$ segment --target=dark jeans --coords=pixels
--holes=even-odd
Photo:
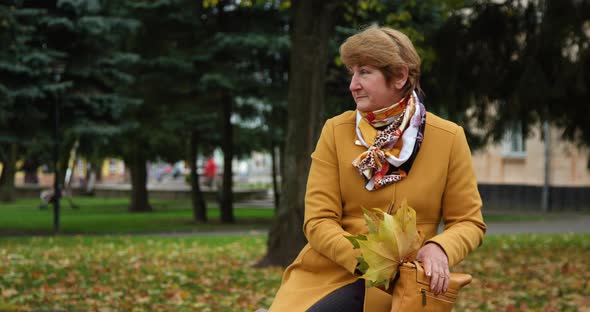
[[[355,282],[344,286],[334,291],[318,301],[306,311],[309,312],[362,312],[363,308],[365,292],[365,283],[363,279],[360,279]]]

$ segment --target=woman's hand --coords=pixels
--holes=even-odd
[[[427,276],[431,277],[430,289],[436,295],[447,292],[450,280],[450,273],[448,263],[448,257],[440,246],[435,243],[427,243],[417,252],[417,260],[421,261]]]

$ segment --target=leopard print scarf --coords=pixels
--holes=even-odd
[[[365,180],[365,188],[370,191],[376,190],[382,187],[399,181],[408,175],[411,167],[422,143],[425,125],[426,112],[423,104],[419,102],[417,95],[414,93],[387,108],[378,111],[366,113],[357,112],[356,128],[357,138],[354,144],[366,147],[367,151],[362,153],[351,163]],[[391,114],[392,111],[402,112],[398,114]]]

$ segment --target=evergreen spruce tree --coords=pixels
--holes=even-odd
[[[179,153],[169,153],[173,150],[188,150],[187,157],[189,164],[194,164],[198,150],[211,151],[214,146],[221,146],[224,152],[224,164],[221,203],[221,220],[227,223],[234,222],[232,203],[232,158],[256,147],[254,137],[242,141],[243,136],[234,134],[242,127],[234,123],[238,120],[245,122],[259,122],[259,106],[271,106],[266,91],[278,85],[279,81],[270,80],[271,70],[265,67],[265,62],[271,59],[281,63],[289,45],[282,27],[278,4],[269,7],[262,4],[241,4],[237,2],[220,2],[214,6],[205,1],[178,1],[137,1],[129,5],[129,13],[143,21],[141,29],[131,45],[131,49],[141,55],[141,60],[135,70],[138,74],[138,81],[126,92],[142,97],[145,106],[138,112],[127,112],[138,120],[142,128],[127,133],[125,140],[141,145],[145,160],[155,156],[170,160]],[[193,191],[193,203],[195,222],[207,222],[204,202],[198,188],[196,171],[193,167],[190,179]],[[147,126],[155,123],[162,126],[152,130]],[[122,151],[123,155],[129,155],[131,151]],[[124,144],[129,148],[134,144]],[[275,95],[281,89],[275,89]]]
[[[55,138],[49,138],[46,133],[53,133],[56,118],[60,122],[58,130],[60,147],[59,180],[62,184],[72,145],[84,135],[88,138],[116,136],[123,128],[130,127],[122,118],[121,111],[127,106],[139,105],[137,101],[119,94],[117,90],[121,85],[132,81],[133,77],[125,72],[125,68],[135,61],[135,56],[121,52],[121,44],[138,23],[117,15],[109,1],[73,1],[61,0],[44,2],[32,1],[14,1],[2,7],[3,17],[8,16],[10,31],[2,30],[2,38],[7,44],[3,46],[0,70],[7,72],[2,77],[0,89],[8,96],[1,111],[8,112],[2,122],[3,137],[14,140],[15,136],[26,136],[20,142],[51,147]],[[92,140],[85,140],[84,144],[92,146]],[[51,153],[49,147],[45,153]]]
[[[26,150],[34,144],[50,148],[50,138],[44,128],[49,125],[48,120],[52,113],[51,107],[55,102],[56,94],[66,89],[70,84],[54,82],[52,72],[52,65],[64,54],[59,51],[47,48],[39,34],[40,22],[46,15],[45,9],[23,7],[18,1],[8,1],[0,5],[0,160],[3,164],[3,169],[0,178],[0,201],[14,201],[14,180],[17,169],[16,164]]]

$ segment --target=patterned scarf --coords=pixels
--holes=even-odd
[[[412,165],[422,143],[425,125],[426,113],[424,106],[418,99],[415,92],[389,107],[372,112],[364,113],[357,111],[356,126],[357,139],[354,144],[366,147],[368,149],[357,157],[352,164],[366,180],[366,189],[371,191],[399,181],[408,175]]]

